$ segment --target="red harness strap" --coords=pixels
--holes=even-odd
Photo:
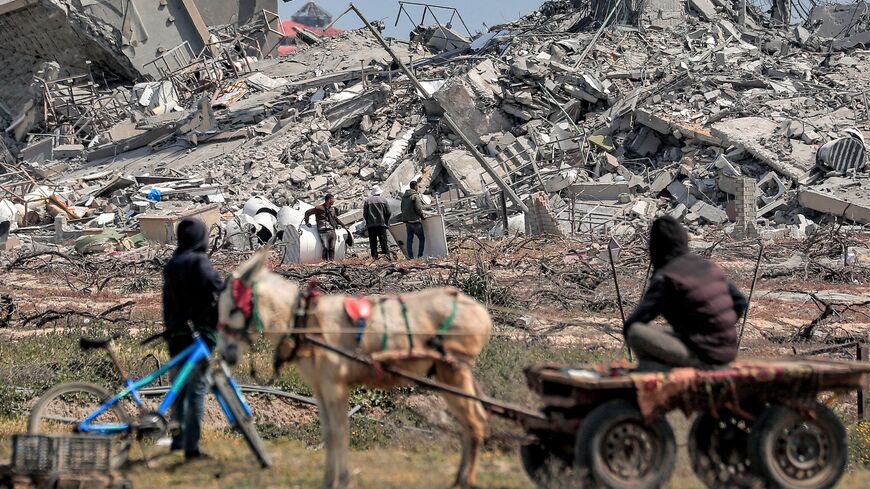
[[[371,316],[373,307],[371,302],[367,299],[363,297],[347,297],[344,302],[344,308],[346,313],[352,321],[354,325],[358,330],[356,337],[357,344],[361,341],[363,332]]]
[[[239,279],[234,279],[232,282],[232,293],[234,302],[236,306],[245,316],[247,318],[251,317],[253,310],[253,288],[246,285]]]

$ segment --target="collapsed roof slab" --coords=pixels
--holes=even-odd
[[[73,72],[77,74],[91,72],[98,76],[104,73],[108,79],[117,78],[128,79],[135,76],[135,68],[124,58],[113,55],[109,47],[98,39],[83,34],[60,7],[49,1],[36,1],[0,2],[0,64],[3,68],[0,72],[0,103],[15,117],[36,94],[30,87],[36,74],[47,60],[58,60],[63,66],[59,76],[63,77]]]
[[[757,117],[744,117],[718,122],[712,125],[712,134],[722,140],[726,146],[736,146],[741,147],[767,165],[788,178],[797,182],[802,183],[807,173],[814,165],[814,160],[810,151],[794,150],[790,149],[788,154],[771,147],[788,145],[789,141],[779,133],[779,124],[773,121]]]
[[[805,207],[823,213],[848,219],[858,223],[866,224],[870,223],[870,188],[861,185],[861,182],[838,178],[831,178],[824,184],[815,187],[801,189],[798,194],[799,203]],[[865,183],[870,183],[870,181],[864,180]]]

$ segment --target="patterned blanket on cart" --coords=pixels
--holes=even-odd
[[[794,400],[813,399],[818,391],[827,388],[859,387],[862,373],[847,362],[837,362],[806,360],[774,361],[755,360],[740,360],[721,368],[706,370],[690,368],[677,368],[661,373],[629,373],[636,389],[639,406],[645,417],[657,416],[677,407],[688,412],[715,406],[730,405],[738,408],[743,401],[779,397],[785,395]]]

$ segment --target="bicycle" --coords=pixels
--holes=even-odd
[[[79,338],[82,350],[105,349],[123,381],[124,389],[113,395],[103,387],[91,383],[75,382],[57,385],[41,395],[31,411],[28,429],[30,433],[68,432],[110,436],[117,440],[112,456],[112,466],[118,468],[127,460],[132,438],[139,440],[147,437],[158,439],[177,429],[177,424],[168,421],[167,413],[184,386],[191,372],[201,362],[207,360],[206,380],[231,426],[239,431],[263,468],[270,466],[271,462],[255,427],[251,410],[225,363],[218,359],[212,359],[210,350],[204,340],[194,332],[194,343],[162,366],[140,379],[130,379],[112,348],[113,342],[124,334],[118,333],[102,339]],[[178,373],[156,411],[147,409],[138,390],[151,384],[174,367],[179,367]],[[138,417],[134,420],[124,406],[132,402],[138,410]],[[143,346],[164,336],[163,332],[142,341]]]

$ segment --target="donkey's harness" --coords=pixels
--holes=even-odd
[[[306,335],[299,331],[304,331],[310,309],[322,293],[317,287],[316,279],[311,277],[305,287],[300,288],[293,311],[294,321],[292,332],[284,333],[278,343],[273,360],[274,371],[272,381],[274,381],[283,364],[292,362],[297,357],[302,346],[306,339]],[[241,313],[245,320],[243,328],[233,328],[225,323],[220,323],[217,327],[227,329],[230,333],[240,336],[251,344],[250,330],[252,326],[260,334],[264,333],[265,329],[259,314],[255,299],[257,286],[255,281],[250,287],[236,277],[231,283],[233,302],[232,314]],[[360,344],[373,309],[372,301],[364,297],[348,297],[344,304],[345,312],[358,330],[355,335],[357,344]],[[438,327],[435,336],[428,341],[426,345],[446,356],[443,346],[443,336],[450,328],[456,317],[458,305],[458,294],[454,292],[451,311]],[[406,303],[401,296],[395,296],[399,303],[409,343],[409,352],[414,350],[414,335],[411,330]],[[383,351],[388,349],[389,330],[385,325],[381,345]],[[386,321],[383,305],[386,298],[380,298],[378,304],[382,318]]]

